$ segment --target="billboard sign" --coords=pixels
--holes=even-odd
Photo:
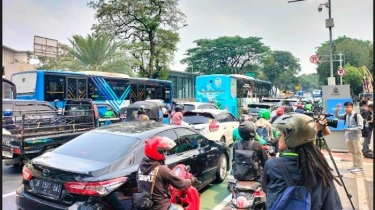
[[[58,41],[56,40],[38,36],[34,36],[34,55],[44,57],[49,57],[56,58],[58,54]]]

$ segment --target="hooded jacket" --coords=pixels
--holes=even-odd
[[[171,169],[170,169],[160,161],[153,160],[149,158],[145,157],[141,162],[136,177],[138,189],[139,192],[147,191],[150,192],[151,190],[151,186],[153,178],[153,170],[159,165],[158,173],[157,171],[156,178],[153,193],[152,195],[154,203],[152,208],[149,210],[167,210],[170,205],[170,198],[168,190],[169,185],[172,185],[175,189],[183,190],[193,185],[191,179],[182,179],[178,177],[173,173]]]

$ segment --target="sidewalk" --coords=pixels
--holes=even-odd
[[[339,171],[343,178],[343,180],[348,192],[352,197],[351,199],[355,208],[359,210],[365,210],[374,209],[373,198],[373,159],[363,158],[363,173],[354,174],[347,170],[348,168],[352,167],[352,155],[349,153],[332,153],[332,157],[333,157]],[[335,184],[341,199],[342,205],[344,210],[353,210],[350,201],[344,188],[344,186],[339,186],[336,182]],[[325,156],[333,170],[335,175],[337,175],[336,171],[329,155],[327,151],[323,150],[321,151]]]

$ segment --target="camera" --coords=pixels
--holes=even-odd
[[[327,119],[327,117],[335,116],[333,115],[328,113],[318,112],[310,112],[306,111],[302,113],[306,115],[307,115],[313,118],[315,121],[319,121],[325,119],[327,120],[327,126],[335,128],[337,128],[338,124],[338,120],[336,119]]]

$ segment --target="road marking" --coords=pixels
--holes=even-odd
[[[2,196],[3,198],[11,196],[16,194],[15,190],[14,192],[5,194]]]
[[[212,209],[213,210],[220,210],[224,208],[231,200],[232,198],[232,194],[229,194],[223,201]]]

